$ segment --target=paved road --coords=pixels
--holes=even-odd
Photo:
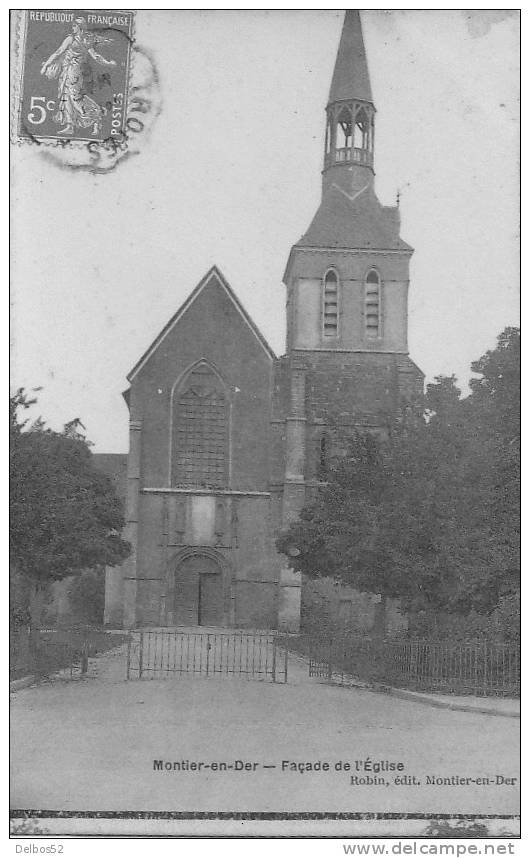
[[[363,690],[331,686],[308,679],[305,665],[291,658],[289,683],[285,685],[227,677],[210,679],[186,677],[125,682],[124,654],[111,653],[97,660],[92,675],[76,682],[56,681],[13,694],[12,743],[12,806],[19,808],[86,810],[252,811],[518,814],[518,784],[496,781],[518,777],[518,720],[437,709]],[[355,760],[403,764],[402,771],[355,771]],[[154,760],[197,763],[197,769],[154,770]],[[305,771],[289,766],[282,773],[282,763],[329,763],[329,771]],[[443,779],[489,779],[490,783],[444,783]],[[352,775],[360,779],[352,785]]]

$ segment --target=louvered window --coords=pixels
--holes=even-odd
[[[222,383],[210,367],[204,364],[197,367],[190,374],[174,402],[172,473],[172,483],[179,486],[214,487],[227,487],[228,479],[228,418],[229,404],[226,398]]]
[[[338,317],[339,307],[338,303],[339,297],[339,284],[337,275],[332,269],[326,273],[324,284],[323,333],[325,337],[336,337],[338,334]]]
[[[365,286],[365,324],[366,336],[371,339],[378,338],[381,334],[381,288],[379,275],[374,269],[367,274]]]

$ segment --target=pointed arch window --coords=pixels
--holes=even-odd
[[[338,337],[339,308],[339,280],[336,272],[332,268],[326,272],[324,280],[323,305],[323,333],[324,337]]]
[[[222,381],[208,364],[202,363],[193,368],[173,397],[173,416],[171,481],[173,486],[182,486],[215,488],[228,487],[229,438],[229,403]]]
[[[377,271],[373,269],[367,273],[365,284],[365,328],[366,336],[371,339],[375,339],[381,336],[381,284],[380,277]]]

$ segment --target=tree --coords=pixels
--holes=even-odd
[[[483,485],[487,488],[488,496],[484,508],[484,531],[491,547],[496,572],[495,589],[498,594],[498,612],[508,618],[511,612],[516,620],[517,614],[513,612],[520,600],[520,330],[509,326],[499,335],[496,348],[488,352],[470,366],[473,372],[481,376],[470,381],[472,393],[467,402],[471,418],[477,427],[477,440],[489,463],[489,469],[485,467],[482,476]]]
[[[506,440],[512,440],[520,435],[520,330],[514,327],[508,327],[498,336],[496,348],[487,352],[479,360],[472,363],[471,370],[482,377],[470,381],[472,396],[470,400],[476,408],[482,406],[495,426]]]
[[[130,554],[130,545],[120,537],[124,522],[121,504],[109,479],[95,468],[88,443],[67,424],[67,434],[50,431],[40,419],[28,427],[28,420],[20,420],[20,413],[34,403],[21,388],[10,401],[10,537],[11,563],[16,573],[29,583],[31,594],[30,608],[33,624],[38,625],[43,591],[49,583],[92,567],[119,564]]]
[[[436,575],[432,569],[432,560],[437,532],[437,522],[433,504],[434,487],[431,470],[426,463],[428,451],[423,438],[426,427],[405,421],[395,426],[388,441],[358,434],[350,440],[347,453],[332,464],[315,503],[303,510],[299,521],[293,523],[277,542],[279,550],[291,555],[294,567],[310,577],[331,577],[364,592],[379,594],[384,598],[399,597],[410,604],[441,597],[439,591],[445,584],[441,581],[435,586]],[[417,574],[419,568],[432,570],[428,587],[424,575]]]
[[[68,585],[68,598],[72,614],[75,621],[95,625],[101,625],[103,621],[105,597],[105,572],[101,567],[93,570],[88,570],[72,578]]]
[[[413,410],[396,420],[386,441],[360,434],[350,440],[346,455],[336,458],[314,504],[303,510],[300,519],[278,538],[278,549],[290,556],[292,565],[309,577],[328,576],[361,590],[386,596],[399,596],[410,610],[466,616],[472,612],[507,619],[518,601],[519,563],[518,515],[519,503],[519,330],[507,329],[499,336],[497,347],[472,364],[472,370],[481,376],[471,381],[471,395],[462,399],[454,376],[440,376],[428,385],[419,417]]]

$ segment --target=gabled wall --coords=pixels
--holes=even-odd
[[[129,457],[129,495],[128,509],[130,538],[135,543],[135,554],[122,570],[125,625],[169,625],[200,622],[199,579],[201,567],[206,574],[219,569],[219,610],[213,614],[219,626],[273,628],[277,626],[281,560],[275,550],[272,502],[269,490],[270,426],[274,356],[222,277],[214,271],[204,279],[130,375],[131,450]],[[221,381],[229,404],[229,478],[217,488],[172,485],[170,462],[173,399],[178,402],[179,384],[197,362],[205,362]],[[113,582],[114,593],[119,594],[118,582]]]
[[[144,486],[160,487],[169,485],[170,410],[172,391],[179,378],[195,362],[205,360],[214,366],[228,387],[231,399],[231,488],[242,490],[249,489],[266,491],[268,486],[268,437],[267,426],[270,414],[272,360],[238,310],[217,277],[213,275],[144,364],[132,381],[130,394],[131,412],[142,421],[142,480]]]

